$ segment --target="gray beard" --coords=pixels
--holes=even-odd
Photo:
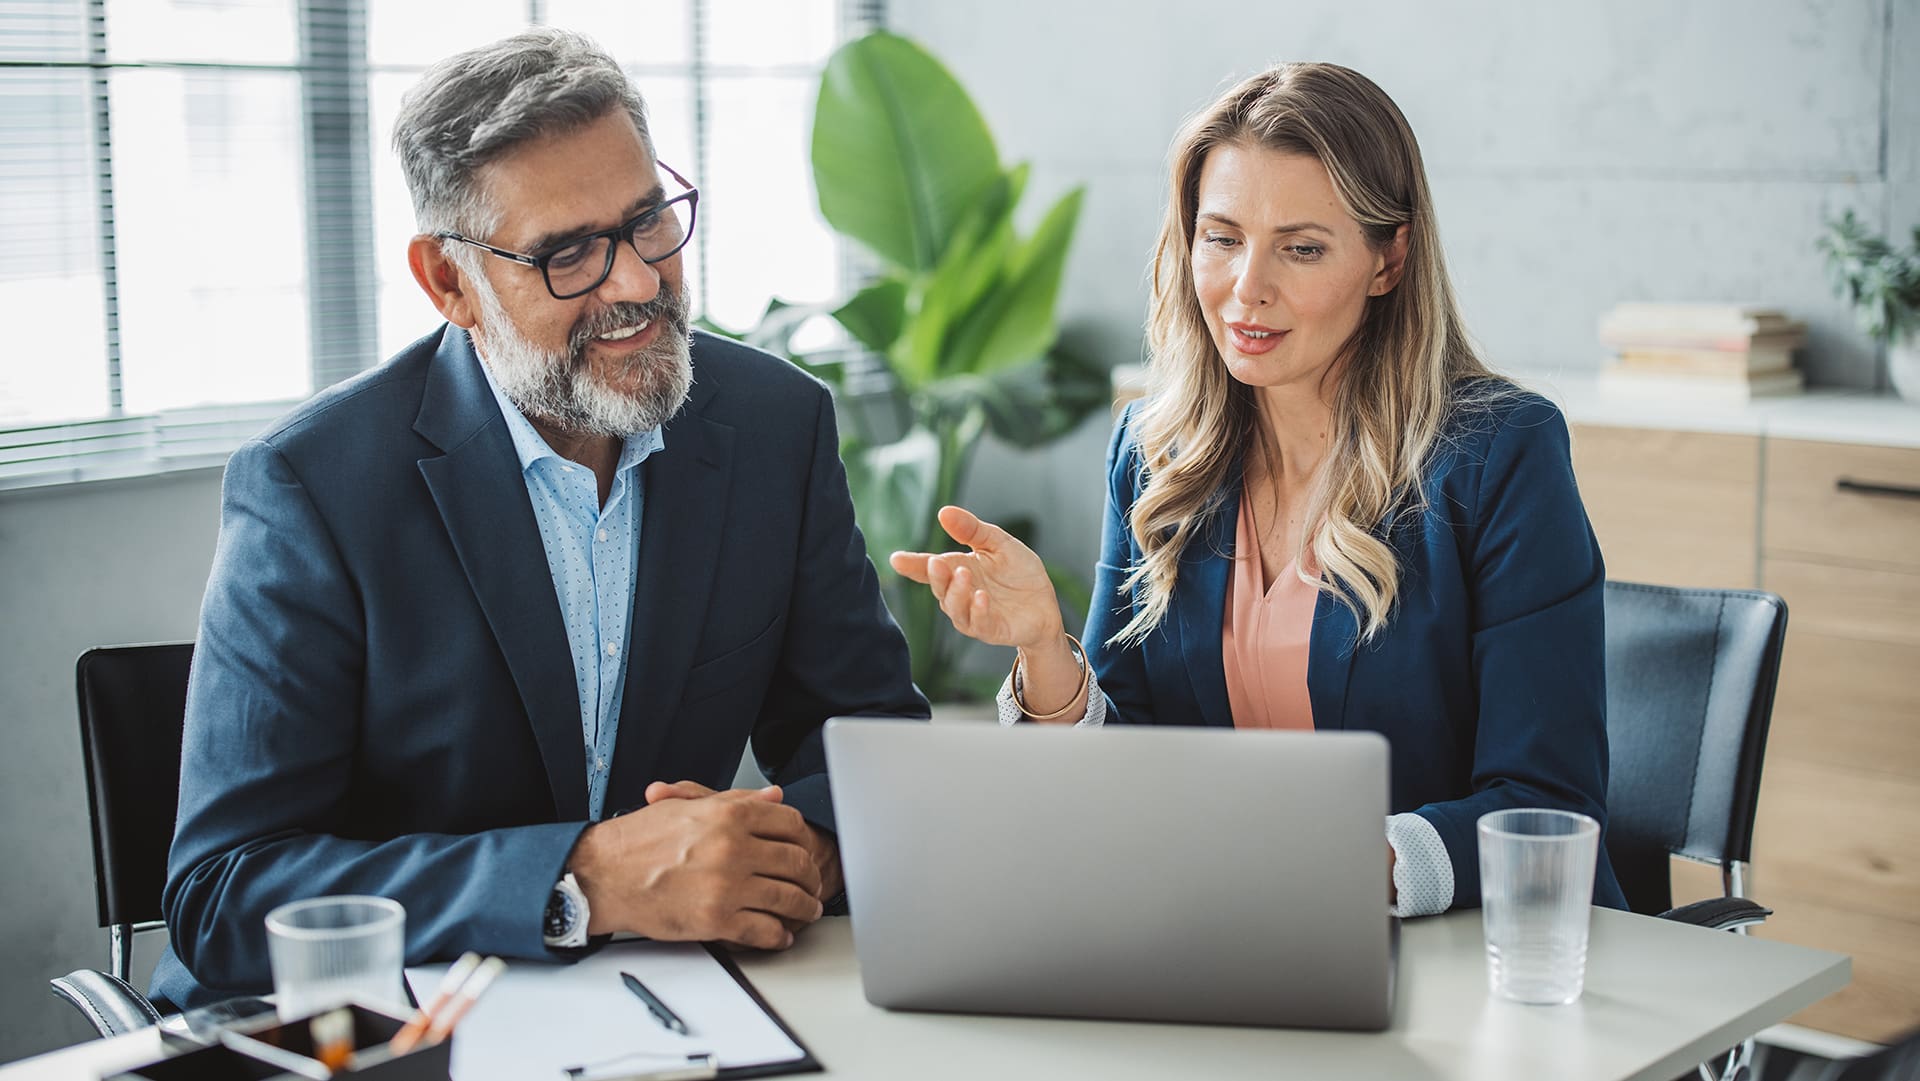
[[[476,292],[482,312],[475,343],[501,391],[526,416],[567,434],[624,438],[662,427],[685,403],[693,383],[689,323],[684,293],[665,291],[648,303],[619,302],[575,324],[565,351],[544,351],[519,333],[488,283],[481,277]],[[597,377],[585,354],[595,335],[638,322],[647,318],[659,326],[655,342],[629,360],[627,375],[639,373],[638,388],[632,392],[616,388]]]

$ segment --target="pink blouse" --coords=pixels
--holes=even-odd
[[[1290,561],[1271,584],[1265,580],[1251,500],[1243,491],[1238,519],[1223,633],[1223,660],[1230,707],[1236,728],[1314,728],[1307,682],[1310,635],[1319,590],[1298,578],[1295,561]]]

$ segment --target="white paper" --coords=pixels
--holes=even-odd
[[[456,1028],[451,1067],[452,1081],[559,1081],[569,1066],[595,1066],[614,1059],[635,1071],[683,1063],[688,1055],[714,1053],[721,1069],[799,1060],[805,1054],[706,949],[698,944],[633,941],[612,944],[573,965],[514,960]],[[632,973],[687,1024],[687,1036],[667,1030],[622,982],[621,972]],[[424,1003],[432,997],[448,965],[408,967],[405,975],[416,999]],[[657,1059],[637,1054],[655,1052]]]

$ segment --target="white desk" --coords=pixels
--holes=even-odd
[[[1395,1024],[1383,1034],[898,1013],[872,1008],[861,995],[849,920],[831,919],[803,933],[792,951],[742,957],[743,969],[827,1068],[826,1077],[875,1081],[1095,1077],[1111,1081],[1180,1077],[1448,1079],[1471,1081],[1667,1079],[1847,984],[1851,963],[1841,955],[1604,910],[1595,910],[1586,993],[1568,1007],[1527,1007],[1491,1000],[1487,995],[1478,910],[1405,923]],[[123,1067],[156,1057],[158,1036],[150,1032],[70,1048],[0,1069],[0,1081],[96,1078],[102,1069]]]

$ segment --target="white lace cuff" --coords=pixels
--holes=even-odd
[[[1093,727],[1103,725],[1107,711],[1106,699],[1098,684],[1097,675],[1089,671],[1088,676],[1087,705],[1085,713],[1074,727]],[[999,722],[1003,725],[1012,725],[1021,721],[1025,715],[1013,699],[1015,672],[1010,672],[1008,677],[1003,683],[996,697]],[[1021,689],[1024,693],[1024,684]]]
[[[1397,895],[1391,914],[1403,917],[1425,916],[1444,912],[1452,905],[1455,889],[1452,862],[1443,841],[1431,823],[1417,813],[1389,815],[1386,819],[1386,837],[1395,854],[1393,880]]]

